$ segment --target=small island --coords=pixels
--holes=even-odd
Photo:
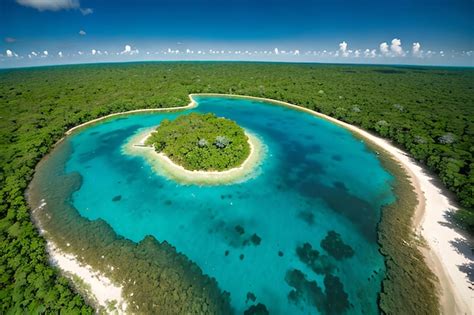
[[[210,113],[205,114],[191,113],[192,114],[182,115],[172,121],[165,119],[161,123],[145,142],[145,145],[153,146],[156,152],[165,154],[168,157],[175,163],[182,166],[188,170],[217,171],[224,171],[241,165],[250,154],[250,146],[248,142],[248,138],[243,129],[236,122],[222,117],[218,117],[214,114]]]
[[[123,148],[124,153],[130,155],[140,155],[146,159],[157,173],[184,184],[215,185],[243,181],[257,174],[256,169],[262,159],[264,146],[256,136],[245,130],[232,120],[217,116],[211,113],[202,114],[198,113],[183,114],[173,120],[164,119],[159,126],[140,132],[132,137]]]

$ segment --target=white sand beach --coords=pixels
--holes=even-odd
[[[122,287],[115,284],[108,278],[99,272],[94,270],[91,266],[80,263],[78,259],[73,255],[65,252],[56,246],[56,244],[46,237],[47,243],[47,251],[49,255],[51,264],[58,267],[61,270],[62,274],[72,280],[76,289],[88,299],[96,308],[105,310],[106,313],[123,314],[127,314],[127,303],[122,294]],[[46,204],[43,200],[41,204],[38,208],[32,210],[33,212],[40,211]],[[48,233],[39,225],[40,233],[44,235]],[[79,278],[79,281],[74,278]]]
[[[107,313],[126,314],[127,304],[122,295],[122,287],[116,285],[111,282],[110,279],[96,271],[90,266],[81,264],[74,255],[65,253],[56,247],[52,242],[48,242],[48,252],[51,258],[52,264],[58,266],[67,277],[69,274],[81,278],[82,284],[75,283],[76,286],[81,293],[85,294],[88,298],[93,300],[95,304],[108,310]]]
[[[250,147],[250,151],[249,155],[243,163],[238,167],[223,171],[208,171],[188,170],[172,161],[169,157],[162,153],[157,153],[152,147],[144,145],[146,140],[156,128],[150,128],[135,135],[123,146],[123,153],[131,155],[138,155],[144,157],[158,174],[162,175],[175,180],[183,184],[212,185],[216,185],[234,183],[243,181],[258,175],[258,167],[264,157],[265,149],[264,145],[256,136],[246,130],[245,133],[248,138],[248,142]]]

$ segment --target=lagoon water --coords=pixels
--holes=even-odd
[[[257,303],[265,304],[271,314],[310,314],[327,313],[378,314],[377,299],[384,273],[384,262],[377,243],[377,228],[381,207],[394,199],[391,189],[392,176],[383,169],[375,154],[368,149],[363,142],[341,127],[303,112],[261,101],[220,97],[200,96],[195,98],[199,104],[197,108],[180,112],[144,114],[123,116],[87,128],[69,137],[73,150],[66,164],[66,172],[78,172],[82,177],[82,186],[72,194],[71,202],[81,215],[89,219],[103,219],[121,236],[137,242],[149,234],[161,241],[167,241],[200,266],[204,273],[216,279],[221,289],[230,293],[231,303],[239,315],[250,306]],[[210,112],[233,120],[259,137],[266,146],[266,154],[254,177],[242,183],[218,186],[183,185],[156,174],[144,158],[122,154],[122,147],[130,137],[146,128],[158,125],[165,118],[170,119],[191,111]],[[321,244],[331,230],[339,234],[330,233],[329,249]]]

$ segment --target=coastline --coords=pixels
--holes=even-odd
[[[66,252],[60,249],[55,242],[45,236],[46,243],[46,250],[48,254],[51,265],[58,267],[63,275],[70,278],[76,290],[82,294],[88,301],[98,309],[99,313],[104,312],[108,313],[112,312],[116,314],[127,314],[127,302],[124,298],[122,286],[116,285],[107,277],[90,266],[81,263],[75,255]],[[41,226],[39,220],[34,220],[41,235],[46,236],[49,233]],[[33,214],[38,211],[40,211],[47,205],[43,200],[38,207],[32,210]]]
[[[245,130],[250,150],[249,155],[241,165],[224,171],[210,171],[188,170],[172,161],[169,157],[162,153],[157,153],[152,147],[144,145],[145,141],[156,128],[149,128],[131,137],[129,141],[122,147],[122,153],[127,155],[140,156],[146,159],[150,164],[156,173],[184,184],[213,185],[237,183],[247,180],[257,175],[256,169],[264,158],[265,149],[263,143],[253,134]]]
[[[109,114],[83,123],[71,128],[65,132],[65,136],[70,135],[76,131],[85,127],[113,117],[126,115],[133,114],[145,113],[154,112],[178,111],[183,110],[190,109],[198,106],[198,104],[192,97],[193,94],[189,94],[190,103],[188,105],[175,107],[160,108],[140,109],[121,112]]]
[[[436,275],[439,279],[440,301],[442,313],[451,314],[469,314],[474,293],[469,287],[468,278],[458,269],[458,265],[469,264],[472,260],[462,254],[451,244],[460,240],[467,241],[465,237],[450,227],[446,215],[452,210],[458,209],[449,199],[445,190],[438,187],[433,182],[433,176],[429,174],[415,161],[404,152],[388,141],[357,127],[328,116],[303,107],[285,102],[264,98],[226,94],[207,94],[188,94],[191,101],[187,106],[155,109],[143,109],[111,114],[95,119],[72,128],[66,132],[66,136],[83,127],[114,116],[145,112],[182,110],[192,108],[198,105],[193,96],[210,96],[249,99],[268,102],[306,112],[317,117],[322,118],[343,127],[385,151],[401,165],[408,175],[418,197],[418,204],[412,218],[413,228],[415,233],[425,239],[429,248],[419,246],[420,251],[424,254],[425,260],[428,266]],[[63,269],[59,261],[58,266]]]

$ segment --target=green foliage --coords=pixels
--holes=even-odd
[[[414,158],[428,166],[457,197],[465,210],[454,215],[473,231],[474,185],[474,126],[472,122],[474,115],[474,69],[412,67],[231,63],[136,63],[131,64],[48,67],[0,71],[0,313],[33,313],[37,312],[58,313],[61,308],[66,313],[87,313],[91,311],[47,262],[44,243],[31,222],[24,194],[38,162],[64,134],[67,129],[81,123],[110,113],[135,109],[180,106],[188,104],[188,93],[229,93],[271,98],[296,104],[327,114],[387,137],[409,152]],[[384,310],[392,309],[394,313],[415,313],[408,300],[411,296],[433,303],[422,294],[432,288],[421,285],[412,288],[417,268],[422,268],[422,259],[414,254],[408,255],[397,249],[403,243],[401,238],[410,231],[408,227],[403,231],[391,231],[400,238],[386,238],[381,242],[387,257],[398,256],[403,258],[389,260],[388,264],[393,271],[384,282],[384,294],[380,300]],[[385,211],[382,220],[399,227],[399,221],[389,221],[390,217],[397,213],[397,220],[411,216],[411,202],[405,212]],[[397,273],[408,278],[393,278]],[[432,309],[423,304],[427,313]]]
[[[247,136],[245,135],[244,130],[233,121],[224,118],[220,118],[211,113],[206,114],[190,113],[192,114],[182,115],[173,121],[163,120],[160,124],[147,140],[146,145],[153,145],[157,152],[162,152],[172,160],[186,169],[192,170],[221,171],[241,165],[249,155],[250,149]]]

